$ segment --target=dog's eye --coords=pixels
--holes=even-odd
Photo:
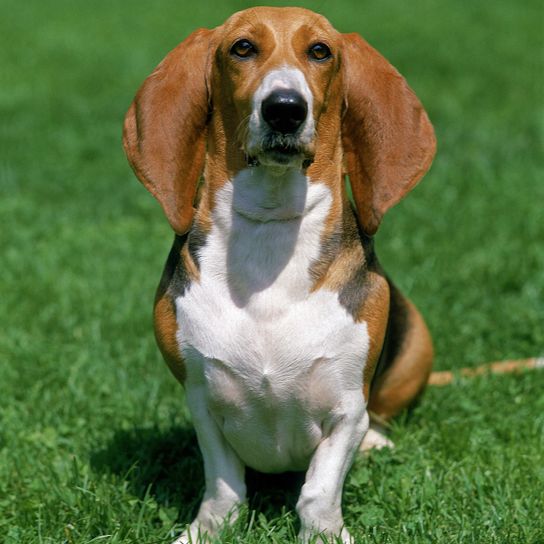
[[[255,55],[257,51],[255,47],[252,43],[245,39],[241,39],[234,43],[231,49],[231,53],[237,57],[242,58],[247,58],[251,57]]]
[[[332,55],[330,49],[326,44],[322,43],[317,43],[309,48],[308,53],[309,56],[312,60],[323,61],[331,57]]]

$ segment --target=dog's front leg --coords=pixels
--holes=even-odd
[[[319,534],[330,538],[340,536],[343,543],[350,544],[354,541],[344,526],[341,505],[342,491],[345,478],[361,441],[369,426],[369,419],[361,393],[353,393],[351,399],[345,398],[340,413],[335,415],[331,429],[318,446],[315,452],[306,475],[306,480],[297,503],[297,509],[301,522],[301,530],[299,536],[304,543],[308,542],[313,535]]]
[[[227,442],[213,417],[209,414],[204,386],[187,386],[187,402],[190,409],[204,463],[205,479],[205,492],[197,516],[186,531],[172,544],[196,544],[206,541],[205,534],[214,535],[225,521],[234,522],[238,514],[238,508],[246,499],[245,466]]]

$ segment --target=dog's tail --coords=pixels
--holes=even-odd
[[[527,369],[544,368],[544,357],[517,360],[511,360],[489,363],[470,368],[463,368],[457,371],[435,371],[430,374],[428,381],[428,385],[435,386],[444,386],[453,382],[459,377],[472,377],[487,374],[517,373]]]

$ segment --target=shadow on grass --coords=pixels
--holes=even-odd
[[[157,429],[139,428],[117,431],[111,441],[105,447],[91,455],[91,465],[94,471],[118,475],[126,481],[130,492],[142,499],[149,493],[162,506],[178,508],[179,512],[179,522],[183,524],[189,523],[195,517],[204,489],[203,465],[194,430],[189,427],[176,427],[165,431]],[[264,474],[248,469],[246,479],[248,490],[249,507],[263,513],[268,517],[279,517],[284,508],[294,509],[304,478],[304,473]]]

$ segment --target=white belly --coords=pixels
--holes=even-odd
[[[255,221],[234,212],[233,208],[249,216],[263,200],[262,193],[255,195],[244,184],[254,180],[241,178],[223,188],[218,196],[221,202],[214,211],[214,226],[200,254],[200,281],[193,283],[183,296],[177,298],[178,339],[187,364],[187,388],[201,388],[206,397],[208,408],[229,443],[247,465],[265,472],[305,469],[313,452],[339,411],[345,392],[359,390],[362,398],[362,376],[368,350],[367,323],[355,323],[349,313],[339,304],[337,294],[323,290],[310,292],[312,285],[309,268],[319,255],[319,244],[323,221],[330,207],[331,197],[325,185],[307,183],[299,173],[291,180],[287,179],[269,199],[286,198],[286,204],[258,209],[255,213],[287,213],[294,217],[290,220]]]

